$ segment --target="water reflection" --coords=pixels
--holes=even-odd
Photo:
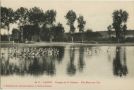
[[[126,76],[128,73],[128,71],[126,63],[126,48],[122,46],[123,47],[117,46],[116,49],[116,55],[114,60],[113,61],[113,71],[114,75],[119,76]]]
[[[113,58],[112,57],[112,53],[113,53],[111,49],[113,48],[108,47],[107,52],[109,62],[110,60],[111,62]]]
[[[104,47],[96,46],[49,46],[45,46],[43,47],[12,47],[6,48],[8,47],[2,47],[1,50],[1,58],[2,62],[1,67],[1,75],[5,76],[14,75],[32,75],[36,76],[43,75],[49,76],[62,75],[74,76],[81,75],[87,75],[91,76],[98,75],[98,77],[102,75],[103,76],[108,76],[108,74],[112,76],[124,76],[128,75],[128,71],[129,69],[129,74],[134,75],[134,74],[130,68],[134,69],[132,61],[133,60],[128,57],[133,57],[130,53],[132,53],[134,49],[133,50],[131,46],[131,52],[125,52],[127,51],[126,47],[122,46],[113,47],[109,46],[102,46]],[[127,65],[127,64],[132,66],[128,67]],[[126,59],[126,55],[128,55],[127,57]]]
[[[17,48],[18,47],[11,48],[2,48],[2,55],[1,53],[2,57],[1,58],[2,62],[1,71],[1,75],[10,75],[14,74],[23,75],[27,74],[36,75],[43,75],[41,74],[54,75],[56,72],[55,64],[57,60],[58,64],[59,63],[61,62],[64,56],[64,47],[59,46],[57,46],[52,47],[31,47]]]
[[[75,47],[73,46],[70,47],[70,53],[69,51],[70,56],[69,54],[70,58],[69,63],[68,62],[67,69],[67,73],[70,75],[74,75],[76,72],[76,65],[74,64],[75,54]]]
[[[84,65],[85,65],[84,56],[84,47],[80,47],[79,50],[79,56],[78,65],[79,71],[83,71]]]

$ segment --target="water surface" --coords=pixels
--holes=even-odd
[[[129,78],[134,77],[134,59],[133,61],[134,55],[134,47],[132,46],[75,46],[68,45],[64,46],[55,46],[25,47],[1,47],[1,58],[2,62],[1,67],[1,74],[3,77],[7,76],[9,77],[14,75],[15,76],[36,76],[41,77],[39,76],[44,76],[61,77],[59,76],[73,77],[77,76],[78,77],[104,77],[108,78],[115,77],[125,77]]]

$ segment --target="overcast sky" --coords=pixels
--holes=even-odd
[[[70,10],[74,10],[76,12],[77,16],[82,15],[83,15],[87,23],[86,24],[85,29],[92,29],[94,31],[103,31],[107,29],[107,26],[111,24],[112,22],[112,12],[115,10],[121,9],[126,10],[129,14],[128,22],[127,23],[128,29],[134,29],[134,1],[102,1],[98,1],[80,0],[1,0],[2,7],[3,6],[13,8],[13,10],[15,10],[20,7],[25,7],[29,9],[30,8],[35,7],[35,6],[40,8],[43,9],[44,12],[49,9],[53,9],[57,11],[56,22],[58,22],[62,23],[65,28],[66,31],[69,31],[69,26],[66,25],[67,19],[66,21],[65,16],[69,9]],[[77,27],[77,22],[75,22],[75,27]],[[11,29],[17,25],[13,25],[10,27],[12,27]],[[78,31],[78,27],[77,30],[75,31]]]

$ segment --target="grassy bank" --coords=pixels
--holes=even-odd
[[[38,46],[68,46],[66,45],[71,46],[134,46],[134,43],[76,43],[62,42],[35,42],[33,43],[0,43],[0,44],[2,47],[7,46],[12,46],[10,47],[15,46],[21,47],[26,46],[30,47],[33,46],[31,47]]]

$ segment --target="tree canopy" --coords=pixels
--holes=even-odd
[[[77,20],[78,22],[79,33],[80,32],[84,32],[84,27],[86,23],[86,21],[85,21],[83,16],[79,16]]]
[[[73,10],[69,10],[66,15],[65,17],[67,20],[67,25],[71,26],[70,27],[70,31],[72,34],[75,30],[74,23],[77,17],[76,14]]]
[[[56,11],[54,10],[47,10],[45,13],[45,22],[48,24],[53,24],[56,20]]]
[[[126,23],[128,18],[128,13],[124,10],[120,10],[122,9],[118,10],[115,10],[113,13],[113,21],[112,25],[115,30],[116,34],[117,41],[119,42],[123,41],[121,40],[125,38],[124,36],[125,36],[123,33],[122,27],[126,28],[124,27],[126,27]]]
[[[34,7],[30,9],[29,12],[29,21],[31,24],[35,24],[39,25],[43,23],[44,23],[45,19],[45,15],[42,9],[41,9],[37,7]]]
[[[2,27],[9,27],[9,24],[14,22],[14,12],[11,8],[1,7],[1,23]]]
[[[28,24],[28,16],[29,12],[27,8],[21,7],[19,8],[15,11],[15,16],[14,14],[15,19],[20,26],[27,24]]]

